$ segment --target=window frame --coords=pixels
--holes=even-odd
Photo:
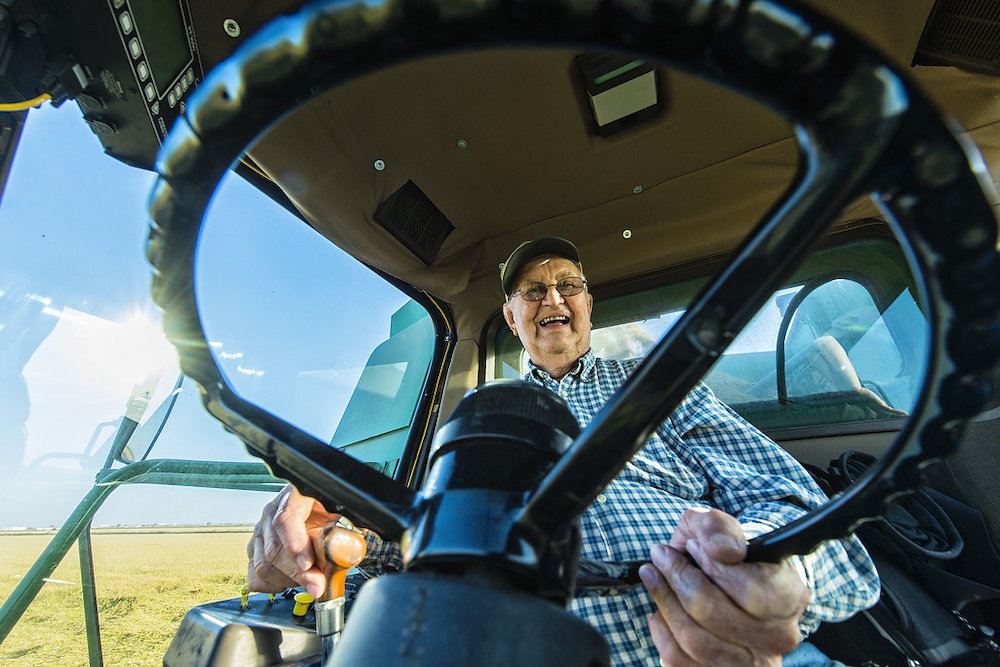
[[[434,345],[419,399],[415,407],[394,479],[413,489],[422,486],[431,441],[436,430],[439,409],[455,347],[455,319],[450,307],[427,293],[378,269],[368,266],[374,273],[388,282],[424,308],[428,313],[434,328]]]

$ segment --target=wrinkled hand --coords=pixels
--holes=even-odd
[[[718,510],[693,509],[686,512],[668,546],[659,545],[652,548],[652,565],[641,566],[640,576],[659,608],[649,619],[651,634],[663,664],[678,667],[693,665],[752,665],[781,666],[781,655],[795,649],[800,640],[798,622],[809,600],[808,588],[788,559],[778,563],[743,563],[747,547],[742,527],[734,517]]]
[[[315,599],[320,599],[326,589],[326,578],[323,571],[324,553],[321,544],[323,526],[339,519],[340,515],[328,513],[318,501],[302,495],[289,485],[265,506],[247,548],[248,560],[248,587],[251,591],[276,593],[295,586],[303,586]]]

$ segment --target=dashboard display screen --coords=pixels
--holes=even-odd
[[[129,5],[145,52],[152,77],[159,94],[164,94],[191,60],[191,55],[180,6],[178,2],[151,2],[147,0],[133,0]]]

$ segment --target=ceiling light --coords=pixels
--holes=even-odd
[[[626,56],[602,53],[588,52],[576,56],[576,62],[582,73],[595,127],[597,134],[605,137],[640,122],[653,118],[659,113],[658,82],[657,70],[653,64],[647,61]]]

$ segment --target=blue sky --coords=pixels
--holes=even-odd
[[[153,404],[167,395],[178,375],[175,352],[162,336],[160,316],[149,295],[151,272],[145,259],[146,201],[155,176],[109,158],[71,101],[56,110],[47,104],[31,112],[0,206],[0,394],[7,411],[0,407],[0,527],[59,525],[91,487],[104,456],[93,455],[113,434],[134,387],[150,374],[159,377]],[[406,298],[302,224],[288,224],[279,208],[238,182],[211,208],[228,212],[226,219],[212,217],[198,263],[209,287],[197,294],[206,309],[208,337],[236,360],[232,378],[241,392],[316,435],[328,440],[373,345],[388,336],[388,319]],[[253,522],[267,498],[266,494],[135,485],[115,491],[96,517],[95,524]],[[204,412],[190,380],[151,456],[220,460],[249,460],[241,443]],[[325,392],[306,402],[274,378],[320,369],[332,379]],[[14,414],[21,406],[31,409],[27,419]],[[27,440],[16,442],[22,423]]]

